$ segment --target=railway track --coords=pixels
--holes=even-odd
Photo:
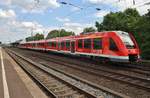
[[[125,96],[121,94],[105,88],[104,87],[100,87],[86,81],[78,78],[74,76],[68,75],[52,68],[47,67],[40,64],[36,63],[29,59],[24,57],[21,55],[10,50],[7,50],[7,52],[22,68],[33,78],[50,94],[55,98],[130,98],[127,96]]]
[[[65,62],[60,61],[50,58],[50,60],[47,60],[54,63],[61,64],[61,65],[69,67],[75,69],[83,71],[97,76],[101,76],[112,80],[115,80],[129,84],[130,84],[139,88],[143,88],[142,89],[150,91],[150,80],[145,79],[141,77],[142,78],[131,76],[128,75],[115,72],[109,70],[96,68],[91,66],[75,65],[69,64]],[[45,66],[49,67],[48,63],[42,62],[41,64],[45,65]],[[45,58],[44,58],[45,60],[47,59]]]
[[[131,64],[115,64],[117,63],[109,64],[102,64],[101,62],[86,58],[82,58],[82,62],[84,66],[85,65],[90,64],[90,66],[93,65],[97,68],[102,68],[106,67],[105,68],[107,67],[109,69],[116,69],[116,68],[120,71],[132,72],[136,74],[137,72],[137,74],[141,74],[142,76],[143,77],[148,78],[146,77],[150,77],[150,65],[148,69],[148,67],[145,67],[141,66],[141,63],[140,66],[135,63]],[[67,58],[64,58],[64,55],[60,55],[60,53],[58,57],[56,54],[51,54],[49,55],[44,53],[44,55],[41,55],[45,58],[58,58],[58,60],[62,59],[72,64],[80,64],[76,61],[80,61],[81,64],[81,58],[77,57],[75,57],[69,56],[69,58],[65,56]],[[34,51],[36,53],[33,53],[33,57],[34,55],[35,57],[39,55],[40,55],[42,54]],[[25,50],[25,53],[26,51],[28,55],[28,51],[30,54],[30,51]],[[31,54],[33,52],[31,49]],[[67,60],[70,59],[70,61]]]
[[[83,65],[85,64],[85,65],[90,64],[90,67],[91,65],[96,65],[97,68],[100,67],[100,68],[103,67],[103,68],[107,66],[107,68],[112,68],[113,69],[119,68],[119,70],[123,71],[134,72],[134,73],[142,74],[146,76],[150,76],[150,67],[148,68],[148,67],[144,67],[140,65],[140,66],[135,64],[134,62],[133,64],[119,64],[119,65],[115,63],[113,63],[113,65],[112,64],[100,64],[101,62],[99,62],[97,63],[97,61],[94,60],[94,61],[90,59],[87,58],[82,58],[83,60],[82,60],[82,63],[84,63]],[[55,54],[47,55],[47,54],[42,55],[44,58],[60,58],[60,59],[58,59],[58,60],[62,59],[62,57],[61,56],[63,55],[57,56]],[[71,61],[67,61],[67,60],[66,61],[72,64],[78,64],[78,62],[76,62],[76,61],[78,61],[78,60],[81,61],[81,58],[78,57],[74,57],[73,58],[71,57],[71,59],[70,59]],[[35,56],[36,57],[37,55],[41,55],[41,54],[38,53],[37,51],[36,54],[33,54],[33,56]],[[71,60],[71,59],[75,59],[76,61],[75,62]],[[69,58],[70,58],[70,55]],[[64,58],[63,59],[64,60]],[[86,62],[84,63],[84,62]],[[80,64],[80,65],[82,65]],[[61,58],[60,57],[61,57]],[[67,59],[68,59],[68,58]],[[81,63],[81,62],[80,62]],[[85,63],[86,63],[86,64]],[[116,65],[116,66],[115,66]]]
[[[72,62],[67,62],[59,59],[59,60],[55,58],[51,57],[48,58],[43,56],[37,56],[36,54],[37,59],[39,58],[45,60],[61,65],[70,67],[71,68],[79,70],[95,75],[105,77],[112,80],[117,80],[117,81],[126,83],[132,85],[136,87],[141,88],[145,90],[150,91],[150,80],[148,80],[145,78],[133,76],[128,75],[124,74],[123,74],[109,70],[105,68],[106,69],[101,69],[93,66],[85,65],[87,66],[83,65],[75,64],[73,62],[71,63]],[[49,63],[40,63],[42,64],[48,67],[49,67],[48,64]]]

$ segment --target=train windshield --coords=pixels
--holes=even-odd
[[[135,46],[129,34],[129,33],[121,31],[118,31],[118,35],[119,35],[121,39],[128,49],[132,49],[136,47]]]

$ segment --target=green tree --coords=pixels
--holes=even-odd
[[[106,15],[103,20],[102,23],[96,22],[95,25],[98,31],[105,31],[116,30],[120,30],[132,33],[135,37],[138,43],[138,44],[140,47],[142,53],[142,57],[146,59],[150,59],[150,56],[147,55],[150,54],[150,33],[149,35],[150,29],[150,10],[146,15],[140,16],[137,10],[135,9],[128,9],[123,12],[116,12],[114,13],[112,12]]]
[[[135,26],[139,20],[140,16],[138,12],[137,13],[136,9],[128,9],[123,12],[118,12],[114,13],[112,12],[106,15],[104,18],[103,22],[101,23],[96,22],[95,26],[96,26],[98,31],[102,31],[106,30],[104,31],[111,30],[121,30],[129,32],[134,32],[135,30]]]
[[[75,33],[73,32],[67,31],[63,29],[59,30],[53,30],[49,32],[46,38],[47,39],[59,37],[63,37],[66,36],[75,35]]]
[[[80,34],[85,34],[91,32],[95,32],[96,31],[95,28],[91,27],[86,27],[88,28],[84,28],[83,32]]]
[[[26,41],[33,41],[40,40],[44,39],[44,35],[42,34],[37,33],[35,36],[31,36],[26,38]]]
[[[149,35],[150,29],[150,9],[149,11],[146,15],[142,16],[141,20],[139,21],[139,25],[138,30],[142,32],[141,36],[142,35],[141,47],[142,51],[142,57],[145,59],[150,59],[150,33]]]
[[[34,40],[40,40],[44,39],[44,35],[42,34],[37,33],[34,37]]]

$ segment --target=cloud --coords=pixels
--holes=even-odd
[[[0,5],[10,5],[11,1],[12,0],[0,0]]]
[[[38,22],[32,21],[19,21],[15,19],[11,19],[11,21],[8,19],[4,20],[6,21],[0,21],[0,26],[1,24],[0,31],[4,31],[2,32],[0,32],[0,40],[4,42],[7,42],[9,40],[14,41],[19,39],[23,39],[31,35],[31,30],[36,33],[37,32],[42,32],[40,31],[44,29],[43,25],[39,24]]]
[[[77,7],[72,7],[71,11],[73,12],[80,11],[82,9]]]
[[[94,25],[92,24],[84,24],[86,23],[82,24],[84,23],[71,22],[66,22],[68,23],[64,23],[62,27],[63,28],[69,31],[72,31],[76,33],[74,34],[78,34],[77,35],[81,33],[82,31],[83,33],[83,29],[86,27],[90,27]]]
[[[52,6],[50,7],[56,8],[60,6],[58,2],[56,1],[58,0],[48,0],[48,4]]]
[[[99,11],[94,15],[97,17],[103,17],[109,13],[110,13],[110,11],[106,11],[102,10],[103,11]]]
[[[72,31],[75,32],[76,35],[80,35],[79,34],[84,31],[82,30],[86,27],[90,27],[95,25],[93,24],[87,24],[83,23],[71,22],[67,22],[65,23],[60,27],[56,26],[46,27],[48,28],[44,28],[42,29],[46,32],[45,35],[49,34],[47,33],[53,30],[57,30],[64,29],[68,31]]]
[[[136,8],[139,12],[141,15],[142,15],[148,12],[147,10],[150,9],[150,5],[144,5],[144,3],[149,2],[150,2],[150,0],[86,0],[90,3],[99,5],[104,4],[105,4],[109,6],[112,6],[118,8],[119,11],[123,11],[128,8]]]
[[[56,17],[56,20],[60,22],[69,22],[70,20],[71,19],[65,18]]]
[[[21,26],[24,28],[27,28],[32,29],[30,28],[34,29],[44,27],[42,25],[36,22],[35,22],[23,21],[25,22],[21,22]]]
[[[11,18],[16,17],[16,15],[14,11],[10,9],[8,10],[4,10],[0,9],[0,18]]]
[[[1,0],[0,1],[0,5],[10,6],[13,7],[11,6],[15,7],[20,8],[24,11],[22,12],[28,12],[32,13],[30,12],[35,13],[44,11],[49,8],[54,9],[60,7],[60,4],[56,1],[58,0],[2,0],[2,3]]]
[[[114,3],[115,1],[115,3],[120,0],[86,0],[90,2],[90,3],[97,4],[105,4]]]

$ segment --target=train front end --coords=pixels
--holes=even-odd
[[[140,59],[140,51],[137,43],[135,39],[132,34],[126,32],[120,31],[117,32],[117,33],[122,41],[123,43],[124,48],[123,51],[128,57],[128,61],[131,62],[138,62]]]

